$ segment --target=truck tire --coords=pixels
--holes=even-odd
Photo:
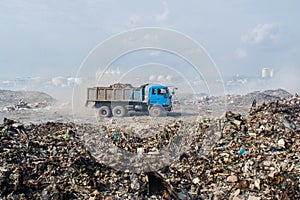
[[[161,106],[152,106],[149,111],[149,115],[152,117],[158,117],[162,116],[163,112],[163,110]]]
[[[111,111],[109,106],[101,106],[99,110],[99,117],[110,117],[111,115]]]
[[[114,117],[123,117],[127,115],[127,111],[125,107],[123,106],[116,106],[112,109],[112,113]]]

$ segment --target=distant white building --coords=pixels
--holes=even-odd
[[[269,68],[262,68],[261,76],[263,79],[268,78],[273,78],[274,74],[274,70]]]
[[[270,71],[270,78],[273,78],[274,76],[274,70],[272,68]]]

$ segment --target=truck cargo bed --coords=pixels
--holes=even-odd
[[[143,89],[141,88],[123,88],[103,87],[95,87],[93,88],[88,88],[87,93],[87,101],[91,102],[92,101],[139,101],[143,101],[144,99]]]

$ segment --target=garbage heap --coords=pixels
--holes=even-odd
[[[4,107],[3,110],[4,111],[10,112],[12,111],[29,110],[34,109],[38,109],[45,108],[51,105],[51,103],[44,101],[43,102],[29,103],[26,102],[21,99],[17,104]]]
[[[198,108],[201,112],[201,116],[205,116],[210,107],[215,113],[218,109],[223,111],[225,98],[226,98],[227,109],[231,111],[241,113],[239,114],[247,115],[250,107],[254,104],[259,105],[263,103],[267,103],[271,102],[285,98],[289,98],[293,96],[288,92],[282,89],[275,89],[277,90],[255,91],[244,95],[232,94],[228,94],[225,96],[205,96],[199,99],[197,103],[198,104]]]
[[[201,194],[201,198],[208,199],[216,198],[223,199],[300,199],[300,133],[299,129],[300,121],[300,109],[299,98],[294,97],[289,99],[279,100],[256,107],[252,107],[248,115],[244,116],[236,113],[227,112],[225,116],[225,123],[222,129],[221,135],[215,144],[211,146],[211,150],[205,154],[201,154],[197,149],[192,147],[197,147],[197,141],[192,142],[191,149],[181,161],[172,163],[169,168],[178,172],[174,173],[167,173],[167,177],[173,177],[169,180],[180,180],[182,189],[193,194]],[[171,181],[172,186],[178,184],[175,182]],[[205,142],[203,142],[201,150],[205,146]],[[174,174],[178,174],[174,178]]]
[[[135,174],[128,170],[119,171],[100,163],[85,147],[74,123],[56,123],[32,124],[27,126],[6,118],[0,128],[0,153],[1,164],[0,173],[0,196],[4,199],[20,198],[29,199],[146,199],[255,199],[300,199],[300,99],[296,97],[286,99],[279,100],[251,108],[247,116],[227,111],[220,127],[219,121],[191,122],[195,127],[196,131],[186,151],[177,157],[175,161],[157,171]],[[137,148],[143,148],[146,154],[151,152],[154,147],[159,151],[161,147],[172,143],[182,122],[175,122],[174,124],[158,131],[158,134],[148,138],[135,139],[125,126],[118,129],[106,127],[107,137],[114,145],[132,152],[138,154]],[[97,129],[97,125],[84,126],[87,132],[93,128]],[[136,146],[137,140],[140,145]]]
[[[19,91],[1,90],[0,88],[0,100],[1,98],[0,105],[0,110],[7,111],[14,111],[28,109],[35,109],[44,108],[50,105],[55,102],[55,99],[54,99],[46,93],[33,91]]]

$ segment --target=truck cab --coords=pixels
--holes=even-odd
[[[172,107],[172,103],[171,102],[172,96],[169,91],[168,87],[164,86],[151,86],[149,89],[149,100],[148,104],[151,106],[155,106],[154,105],[163,107],[166,111],[171,111]]]

